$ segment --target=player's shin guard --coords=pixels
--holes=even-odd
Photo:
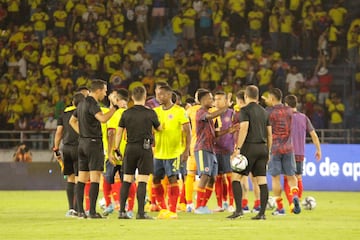
[[[75,183],[71,182],[67,182],[67,186],[66,188],[68,203],[69,209],[74,209],[74,191]]]
[[[185,185],[185,194],[186,202],[187,204],[191,204],[193,201],[193,193],[194,189],[193,186],[195,179],[195,175],[191,174],[189,174],[186,176]]]
[[[172,212],[176,213],[177,199],[178,201],[179,193],[179,187],[178,183],[172,183],[174,184],[170,184],[168,188],[169,206],[169,210]]]
[[[138,185],[137,190],[137,194],[138,210],[138,214],[143,215],[145,213],[144,210],[145,201],[146,191],[146,182],[139,182]],[[134,182],[135,188],[136,190],[136,186]]]
[[[83,205],[84,197],[84,193],[85,183],[81,182],[78,182],[77,185],[77,200],[78,210],[77,208],[78,213],[83,213],[84,211]]]
[[[162,209],[166,209],[167,208],[166,205],[164,195],[164,189],[162,185],[163,184],[153,184],[153,189],[155,193],[156,197],[156,200]]]
[[[96,204],[98,196],[99,190],[99,183],[95,182],[91,182],[90,187],[89,195],[90,199],[90,215],[94,215],[96,212]]]
[[[242,190],[241,183],[238,181],[232,181],[232,185],[234,196],[235,203],[236,207],[236,212],[238,213],[242,212]]]
[[[120,192],[120,212],[125,212],[125,208],[127,199],[128,198],[129,190],[131,183],[126,181],[122,183],[122,186]]]
[[[215,183],[215,192],[217,201],[217,205],[220,207],[222,207],[223,193],[223,180],[222,175],[218,175],[216,178]]]
[[[290,206],[291,202],[292,204],[292,194],[290,190],[290,188],[287,177],[285,175],[284,178],[284,191]]]
[[[128,204],[127,211],[132,211],[134,207],[135,200],[135,196],[137,189],[136,183],[134,182],[133,182],[130,187],[128,197]]]
[[[227,180],[228,193],[229,197],[229,202],[230,206],[232,206],[234,202],[234,196],[232,186],[231,174],[227,174],[226,176]]]
[[[103,193],[105,200],[106,207],[108,207],[111,203],[111,194],[112,196],[111,192],[112,188],[110,183],[108,182],[107,182],[106,178],[103,178]]]
[[[269,195],[268,187],[267,184],[261,184],[263,185],[259,185],[260,191],[260,202],[261,206],[260,210],[259,215],[264,215],[265,213],[266,208]]]

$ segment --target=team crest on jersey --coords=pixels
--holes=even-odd
[[[175,117],[171,114],[169,114],[168,117],[168,119],[173,119]]]
[[[204,171],[205,169],[205,172],[209,172],[209,167],[205,167]]]
[[[224,122],[230,122],[231,120],[231,118],[227,116],[227,117],[224,118]]]

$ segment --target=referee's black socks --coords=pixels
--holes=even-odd
[[[95,182],[91,182],[89,194],[90,204],[90,215],[92,215],[96,214],[96,202],[98,197],[99,189],[99,183]]]
[[[67,182],[66,193],[67,191],[67,197],[68,201],[69,209],[74,209],[74,193],[75,183],[71,182]]]
[[[120,212],[125,212],[125,207],[129,192],[129,189],[131,185],[131,183],[126,181],[123,181],[120,192]]]
[[[234,198],[236,207],[236,211],[237,213],[241,213],[242,211],[242,189],[240,181],[232,181],[232,185]]]
[[[77,193],[76,195],[77,199],[78,213],[84,213],[83,203],[84,197],[84,193],[85,183],[82,182],[78,182],[77,185]]]
[[[265,213],[267,202],[268,201],[269,193],[267,184],[261,184],[263,185],[259,185],[260,191],[260,200],[261,208],[259,214],[260,215],[264,215]]]
[[[145,198],[146,194],[146,187],[147,183],[145,182],[139,182],[138,184],[137,193],[138,209],[138,213],[139,215],[143,215],[144,213]]]

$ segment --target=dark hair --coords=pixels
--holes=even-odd
[[[253,85],[250,85],[246,87],[245,92],[245,93],[247,96],[248,97],[252,99],[258,99],[259,97],[259,91],[257,86]]]
[[[142,100],[142,99],[145,95],[146,94],[146,90],[145,87],[141,86],[139,86],[135,87],[132,91],[132,96],[135,101],[139,101]]]
[[[191,105],[195,104],[195,99],[192,97],[190,97],[186,99],[185,102],[186,103],[191,104]]]
[[[91,84],[91,86],[90,91],[93,92],[97,90],[99,90],[103,89],[105,85],[107,85],[106,81],[98,79],[94,79]]]
[[[199,91],[198,94],[198,101],[200,102],[203,97],[211,93],[209,92],[211,91],[205,90],[203,91]]]
[[[129,94],[128,90],[122,88],[115,91],[117,92],[117,93],[122,100],[123,100],[129,101]]]
[[[245,101],[244,97],[245,93],[245,91],[243,90],[239,90],[236,94],[236,98],[240,100]]]
[[[85,99],[85,97],[82,93],[78,92],[74,94],[73,99],[73,101],[72,99],[74,105],[77,106],[78,106],[79,103]]]
[[[155,83],[155,88],[158,87],[168,86],[168,83],[163,81],[160,81]]]
[[[222,95],[226,97],[227,94],[223,91],[219,90],[215,92],[215,95]]]
[[[274,88],[269,90],[269,94],[273,95],[278,101],[281,101],[282,99],[282,91],[278,88]]]
[[[172,88],[168,85],[163,85],[165,86],[160,86],[160,88],[158,89],[163,90],[169,92],[173,92]]]
[[[289,107],[294,108],[297,106],[297,97],[294,95],[287,95],[284,99],[284,101]]]
[[[89,92],[89,88],[85,86],[79,86],[76,90],[76,92],[79,92],[83,90],[88,90]]]

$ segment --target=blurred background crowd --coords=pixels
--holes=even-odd
[[[121,88],[131,88],[139,84],[145,85],[149,96],[154,95],[155,82],[165,81],[182,95],[184,101],[193,96],[196,89],[201,87],[235,93],[249,84],[256,84],[264,95],[272,87],[281,88],[285,94],[289,93],[296,94],[300,102],[299,109],[309,117],[316,128],[354,128],[360,121],[360,80],[359,59],[360,29],[360,1],[328,0],[107,0],[0,0],[0,130],[39,130],[56,128],[56,120],[70,102],[73,94],[79,87],[88,86],[94,78],[107,80],[110,89]]]

